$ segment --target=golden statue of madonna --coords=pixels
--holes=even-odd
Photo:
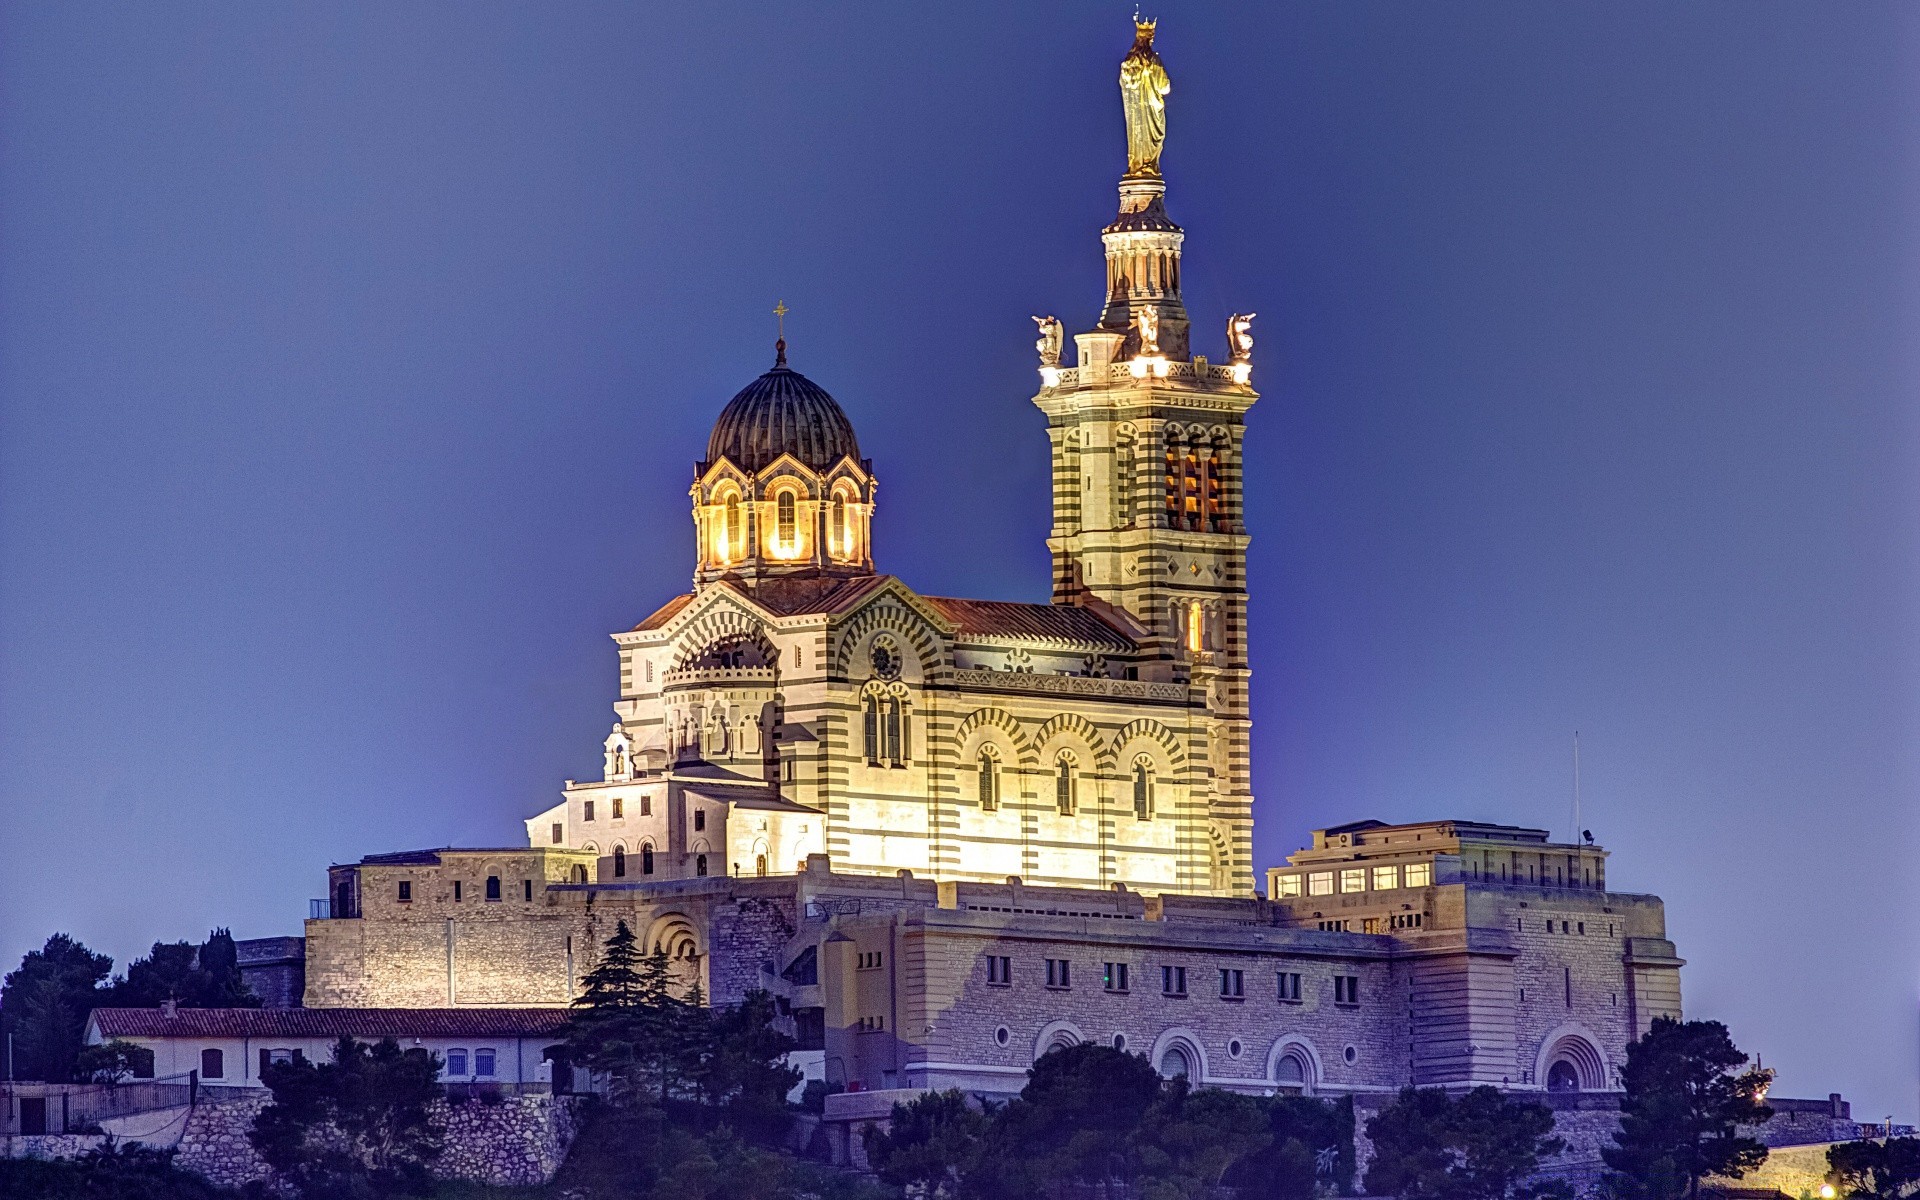
[[[1136,41],[1121,64],[1119,81],[1122,92],[1128,147],[1128,175],[1159,177],[1159,162],[1166,132],[1166,96],[1170,89],[1169,77],[1152,45],[1157,21],[1142,20],[1135,16]]]

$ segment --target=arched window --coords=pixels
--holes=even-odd
[[[1185,1049],[1177,1045],[1168,1048],[1162,1056],[1160,1064],[1160,1074],[1166,1079],[1189,1078],[1192,1073],[1192,1063]]]
[[[980,753],[978,763],[979,778],[978,789],[979,805],[982,811],[996,811],[999,805],[999,766],[996,758],[990,748],[983,748]]]
[[[485,881],[485,900],[490,901],[499,901],[501,897],[501,885],[499,877],[489,875]]]
[[[1133,804],[1135,817],[1139,820],[1149,820],[1153,815],[1153,801],[1154,779],[1148,762],[1143,759],[1135,762],[1133,779]]]
[[[1187,649],[1191,652],[1200,652],[1207,649],[1208,641],[1206,636],[1205,613],[1203,604],[1199,601],[1190,601],[1187,606],[1187,626],[1186,635]]]
[[[777,541],[782,549],[790,551],[794,548],[797,538],[797,507],[795,494],[789,490],[779,495],[776,506],[777,515],[776,528]]]
[[[705,854],[696,855],[695,868],[695,874],[699,877],[705,877],[708,873],[708,856]]]
[[[199,1076],[203,1080],[224,1078],[224,1059],[223,1050],[216,1048],[208,1048],[201,1051]]]
[[[864,749],[865,757],[869,765],[877,765],[880,758],[880,699],[875,693],[868,693],[864,699],[863,716]]]
[[[654,849],[651,843],[643,843],[640,853],[641,861],[641,875],[652,875],[654,871]]]
[[[623,846],[616,845],[613,850],[613,875],[617,878],[623,878],[626,874],[626,854]]]
[[[1056,771],[1056,804],[1059,814],[1070,816],[1075,813],[1077,806],[1077,782],[1074,771],[1075,762],[1071,754],[1061,754],[1057,760]]]
[[[906,759],[904,742],[905,728],[904,704],[900,697],[889,697],[886,703],[884,738],[886,746],[886,756],[893,766],[903,766]]]
[[[718,558],[722,563],[731,561],[734,556],[735,548],[741,544],[744,534],[739,497],[730,493],[725,502],[723,527],[721,533]]]
[[[849,495],[844,491],[837,490],[834,494],[829,530],[833,554],[837,559],[850,560],[855,556],[855,543],[851,502]]]
[[[1309,1074],[1306,1062],[1297,1052],[1289,1051],[1278,1060],[1275,1069],[1275,1089],[1285,1094],[1304,1094],[1308,1090]]]

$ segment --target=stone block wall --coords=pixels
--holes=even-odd
[[[504,1097],[493,1103],[471,1098],[460,1104],[436,1099],[430,1108],[431,1117],[446,1131],[445,1150],[433,1169],[436,1177],[499,1186],[531,1186],[552,1180],[577,1132],[572,1098],[536,1094]],[[271,1100],[264,1092],[259,1096],[225,1099],[196,1107],[178,1143],[177,1165],[224,1187],[236,1187],[268,1177],[269,1171],[247,1138],[255,1117]]]

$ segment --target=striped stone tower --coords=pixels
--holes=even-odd
[[[1252,891],[1249,679],[1242,455],[1245,414],[1252,404],[1250,313],[1229,320],[1225,362],[1190,355],[1189,321],[1180,290],[1183,231],[1167,216],[1156,154],[1153,163],[1120,179],[1120,214],[1103,232],[1106,263],[1106,301],[1097,326],[1075,336],[1078,365],[1060,366],[1058,323],[1041,318],[1042,388],[1033,401],[1047,415],[1052,446],[1054,601],[1065,604],[1109,603],[1126,610],[1150,629],[1162,653],[1152,669],[1189,686],[1204,717],[1188,730],[1189,751],[1210,765],[1209,803],[1189,836],[1205,839],[1210,878],[1196,883],[1208,890],[1244,894]]]

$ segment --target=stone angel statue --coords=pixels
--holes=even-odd
[[[1257,314],[1253,313],[1234,313],[1229,318],[1227,324],[1227,341],[1230,352],[1230,363],[1250,363],[1254,340],[1251,330],[1251,323]]]
[[[1139,336],[1139,344],[1138,355],[1142,357],[1158,357],[1161,353],[1158,341],[1160,315],[1159,309],[1150,305],[1139,309],[1135,314],[1135,322]]]
[[[1038,328],[1039,336],[1035,344],[1043,367],[1059,367],[1063,342],[1063,325],[1053,314],[1044,317],[1036,316],[1032,317]]]

